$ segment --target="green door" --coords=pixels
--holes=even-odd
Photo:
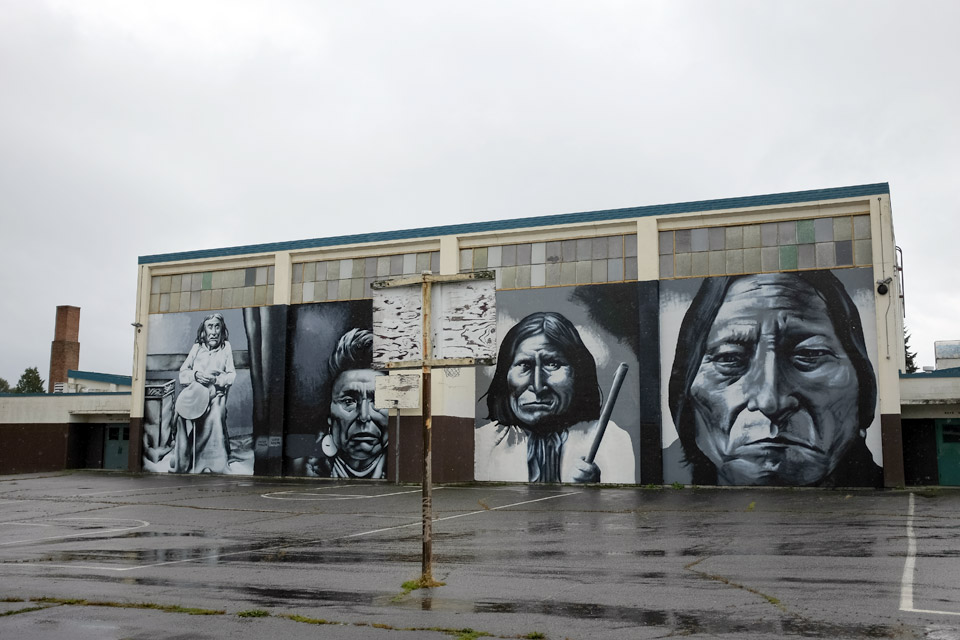
[[[104,443],[103,469],[126,469],[128,465],[129,427],[120,425],[107,425],[105,428],[106,436]]]
[[[960,486],[960,419],[936,419],[937,443],[937,453],[940,485]]]

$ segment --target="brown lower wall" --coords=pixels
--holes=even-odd
[[[0,424],[0,474],[14,474],[59,471],[67,468],[70,424]]]
[[[901,487],[905,485],[904,457],[900,414],[881,414],[881,433],[883,464],[884,487],[888,488]]]
[[[433,482],[440,483],[468,482],[473,480],[474,466],[474,419],[443,416],[434,416],[432,420],[432,466]],[[422,481],[422,466],[423,436],[422,421],[419,416],[401,417],[399,439],[396,430],[396,418],[391,417],[389,425],[390,456],[388,460],[387,480],[413,483]],[[396,469],[399,456],[399,475]]]
[[[130,435],[128,453],[128,471],[138,472],[142,470],[143,442],[143,418],[139,418],[131,417],[129,424],[129,433]]]

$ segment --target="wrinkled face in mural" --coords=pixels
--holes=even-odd
[[[510,394],[510,406],[516,417],[530,427],[537,427],[556,419],[569,410],[573,402],[574,388],[574,371],[564,355],[549,342],[545,335],[539,334],[526,339],[518,345],[507,375],[507,382]]]
[[[220,346],[222,337],[222,326],[221,321],[217,318],[212,318],[204,321],[204,329],[206,344],[207,348],[212,350],[216,349]]]
[[[333,386],[329,417],[332,437],[339,451],[339,456],[356,469],[366,466],[383,451],[387,443],[387,410],[374,409],[375,382],[376,376],[384,374],[368,369],[346,370],[338,376]]]
[[[729,289],[709,333],[702,361],[690,390],[696,421],[696,445],[716,465],[720,484],[812,484],[830,473],[858,434],[858,381],[854,368],[829,319],[825,302],[809,285],[788,274],[764,274],[738,280]]]

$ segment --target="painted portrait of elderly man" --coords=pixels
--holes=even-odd
[[[340,339],[327,364],[329,378],[332,382],[327,401],[329,408],[325,429],[317,436],[321,455],[308,457],[303,475],[342,478],[361,478],[380,479],[386,477],[386,459],[388,440],[387,424],[388,412],[374,407],[375,378],[386,373],[372,369],[373,354],[372,350],[373,336],[370,330],[355,328],[346,332]]]
[[[682,320],[669,379],[668,400],[682,451],[682,462],[691,468],[693,484],[820,486],[881,486],[882,473],[866,444],[866,432],[874,421],[877,391],[874,369],[868,355],[860,313],[843,284],[828,270],[705,278]]]
[[[284,442],[284,471],[285,475],[343,478],[383,479],[387,475],[389,441],[386,411],[374,407],[375,380],[386,372],[373,369],[372,309],[370,299],[298,305],[291,309],[288,324],[288,347]]]
[[[142,465],[145,471],[157,473],[206,473],[252,475],[255,463],[252,388],[252,378],[248,356],[250,343],[242,309],[154,314],[149,317],[146,371],[148,419],[144,425]],[[169,388],[168,399],[150,393],[151,389]]]
[[[588,460],[596,436],[603,399],[619,360],[630,362],[636,377],[636,357],[631,348],[623,348],[587,311],[604,309],[577,299],[572,289],[524,293],[524,297],[498,294],[498,315],[504,315],[510,324],[502,335],[496,366],[489,380],[478,374],[478,422],[475,434],[475,479],[522,482],[635,483],[636,461],[631,433],[616,422],[625,416],[633,429],[638,423],[635,376],[630,383],[631,390],[618,400],[614,418],[608,422],[594,459]],[[511,307],[527,308],[539,302],[559,310],[532,311],[516,321],[512,320]],[[591,348],[601,354],[604,378],[600,380],[598,359]],[[576,325],[567,314],[578,318]],[[610,294],[623,288],[609,289]]]

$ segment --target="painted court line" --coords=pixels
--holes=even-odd
[[[295,491],[275,492],[267,494],[262,494],[261,497],[269,499],[299,501],[297,500],[317,501],[358,500],[379,498],[416,493],[421,493],[421,489],[397,492],[383,494],[367,495],[343,494],[322,494],[310,492],[299,492]],[[287,497],[283,494],[293,494],[294,497]],[[444,487],[438,487],[433,489],[436,491]],[[308,497],[310,496],[319,496],[317,497]]]
[[[907,519],[907,551],[901,583],[900,610],[908,612],[960,616],[960,612],[920,609],[914,608],[914,596],[913,592],[916,563],[916,555],[917,547],[913,524],[915,509],[915,501],[914,494],[910,492]]]
[[[143,520],[135,519],[105,518],[54,518],[50,520],[54,522],[63,521],[103,521],[122,522],[122,521],[139,523],[138,525],[113,529],[100,529],[83,533],[79,533],[39,538],[32,538],[28,540],[20,540],[16,541],[0,542],[0,546],[12,545],[14,544],[25,545],[37,542],[64,539],[70,539],[88,536],[124,532],[138,529],[149,526],[149,522]]]
[[[83,570],[98,570],[122,572],[180,564],[199,562],[239,555],[274,551],[295,546],[305,546],[321,543],[367,536],[395,530],[422,526],[422,520],[415,522],[340,536],[274,546],[248,549],[240,551],[209,555],[200,557],[127,567],[60,565],[49,564],[36,566],[55,568]],[[500,510],[567,496],[578,495],[582,491],[572,491],[539,498],[441,518],[436,518],[432,522],[438,522]]]
[[[559,494],[545,497],[481,510],[434,519],[433,522],[439,522],[469,516],[480,514],[490,511],[494,511],[512,507],[520,506],[566,496],[582,493],[578,491]],[[348,535],[335,539],[345,539],[364,536],[399,529],[413,527],[418,527],[422,525],[422,521],[417,522]]]
[[[210,486],[217,486],[237,484],[237,481],[229,482],[180,485],[162,486],[158,486],[154,487],[123,490],[116,490],[76,494],[70,497],[82,497],[120,493],[133,492],[144,492],[161,491],[170,489],[189,488],[202,488]]]

